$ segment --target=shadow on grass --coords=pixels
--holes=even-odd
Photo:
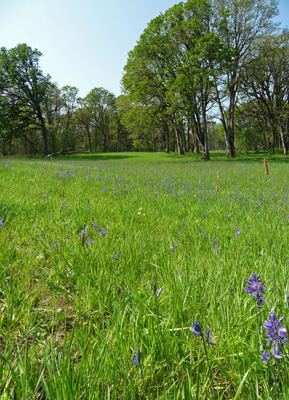
[[[240,162],[259,163],[263,163],[266,158],[269,165],[270,163],[277,164],[284,164],[289,163],[289,157],[284,156],[281,152],[277,152],[271,155],[269,152],[251,152],[237,153],[236,157],[232,159],[227,158],[226,151],[210,151],[210,161],[201,161],[201,154],[189,153],[185,153],[185,155],[181,155],[172,152],[168,154],[160,152],[158,153],[143,152],[107,153],[84,153],[69,155],[61,155],[54,159],[65,160],[92,161],[97,161],[124,160],[136,162],[160,163],[167,162],[169,163],[174,162],[188,163],[193,162],[205,162],[203,163],[211,162],[216,163],[221,162],[236,163]]]
[[[130,159],[135,157],[132,153],[132,155],[117,153],[100,154],[94,153],[90,154],[85,153],[87,154],[82,154],[76,155],[78,154],[70,155],[62,155],[57,157],[57,159],[65,160],[74,159],[86,161],[94,161],[115,160]]]

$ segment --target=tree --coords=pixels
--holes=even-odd
[[[5,103],[8,108],[6,109],[10,119],[14,121],[15,124],[19,123],[27,127],[32,124],[36,125],[41,129],[42,135],[44,155],[48,155],[48,131],[46,125],[44,111],[45,106],[48,100],[51,87],[50,76],[48,75],[44,76],[39,66],[39,60],[42,54],[38,50],[34,50],[25,44],[21,44],[9,50],[3,47],[0,50],[0,96],[5,98]]]
[[[115,111],[115,96],[107,90],[103,88],[93,88],[89,93],[83,100],[83,105],[89,112],[93,120],[94,138],[95,152],[97,151],[98,143],[98,133],[101,133],[103,140],[103,151],[105,152],[110,151],[110,134],[109,125],[112,115]]]
[[[216,68],[215,81],[216,97],[218,104],[220,115],[220,119],[223,126],[228,157],[235,157],[234,136],[234,120],[235,110],[242,80],[242,76],[246,67],[246,59],[256,41],[274,31],[276,25],[272,22],[272,18],[278,14],[277,5],[277,0],[211,0],[214,8],[214,18],[215,29],[227,50],[227,56],[221,55],[224,58],[223,69]]]
[[[261,116],[266,120],[271,132],[270,151],[274,154],[277,134],[280,134],[284,155],[287,155],[287,145],[284,130],[289,117],[289,73],[288,69],[289,57],[289,32],[284,30],[281,34],[266,36],[255,43],[251,57],[248,61],[248,65],[242,81],[242,87],[246,100],[251,104],[251,113],[255,111],[255,115]]]
[[[123,87],[130,95],[133,101],[148,107],[153,106],[158,108],[164,122],[170,120],[175,133],[177,147],[180,154],[184,153],[185,138],[184,129],[188,118],[189,123],[201,144],[203,149],[203,158],[209,159],[207,127],[207,111],[212,100],[212,90],[214,86],[212,64],[215,64],[220,44],[217,35],[210,29],[211,11],[210,3],[205,0],[189,0],[185,3],[179,3],[150,22],[134,49],[130,52],[123,79]]]

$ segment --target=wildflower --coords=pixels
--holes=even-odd
[[[266,334],[267,337],[276,344],[281,345],[288,341],[287,336],[287,330],[281,323],[284,319],[284,317],[282,317],[278,320],[277,320],[275,312],[273,312],[269,314],[269,321],[266,321],[264,324],[265,329],[269,331]]]
[[[261,361],[264,363],[269,361],[270,353],[270,351],[269,351],[265,353],[262,353],[261,351],[261,356],[263,357]]]
[[[190,328],[191,331],[195,334],[201,337],[202,339],[203,344],[206,356],[207,362],[213,389],[214,391],[214,382],[212,372],[209,361],[208,356],[207,350],[206,348],[206,344],[209,344],[215,346],[217,345],[211,342],[210,341],[210,329],[206,328],[205,335],[206,335],[206,339],[205,341],[202,329],[202,328],[198,321],[193,320],[193,328]]]
[[[45,199],[46,198],[46,194],[45,193],[42,195],[43,199]]]
[[[59,245],[57,241],[54,241],[52,247],[54,249]]]
[[[86,224],[84,222],[83,226],[83,230],[81,234],[82,236],[86,234],[87,232],[86,228]]]
[[[0,227],[4,226],[6,224],[3,222],[3,218],[1,221],[0,219]]]
[[[137,358],[131,357],[132,360],[136,366],[140,366],[141,357],[141,353],[138,347],[137,352]]]
[[[97,225],[95,222],[93,216],[92,218],[93,224],[92,225],[94,229],[98,226]]]
[[[173,243],[175,242],[171,242],[170,250],[173,252],[175,247],[176,249],[178,246],[177,242]]]
[[[235,233],[238,238],[240,235],[240,233],[239,228],[238,230],[235,226]]]
[[[157,294],[157,287],[155,282],[153,285],[153,294],[158,298],[160,295],[162,291],[162,288],[159,289]]]
[[[202,217],[205,218],[206,216],[206,214],[204,213],[202,213]]]
[[[94,242],[94,240],[92,239],[88,239],[87,243],[89,244],[93,244]]]
[[[198,322],[194,320],[193,323],[193,328],[190,328],[191,331],[197,335],[203,337],[202,327],[201,326]]]
[[[282,359],[282,357],[279,353],[278,355],[279,350],[279,346],[278,342],[275,342],[274,345],[273,352],[273,356],[277,359]]]
[[[118,259],[120,255],[120,254],[121,253],[117,252],[115,257],[113,256],[110,257],[113,259],[118,260]]]
[[[206,328],[206,341],[204,341],[208,344],[213,345],[211,346],[216,346],[217,344],[211,342],[210,339],[210,329],[208,328]]]
[[[265,301],[264,296],[261,294],[265,293],[265,284],[259,284],[263,281],[260,278],[260,274],[256,275],[254,272],[247,282],[249,285],[246,290],[246,293],[250,294],[254,295],[253,296],[256,300],[257,306],[260,308],[263,302],[264,303]]]
[[[106,233],[105,229],[103,229],[99,228],[99,235],[101,236],[105,236],[106,234]]]

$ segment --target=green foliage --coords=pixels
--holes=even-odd
[[[33,50],[25,44],[19,44],[19,45],[7,51],[3,46],[0,50],[0,88],[1,104],[4,103],[4,110],[1,106],[1,114],[5,114],[6,118],[4,120],[5,126],[3,130],[8,130],[11,134],[19,132],[20,129],[28,129],[31,124],[38,125],[42,132],[43,139],[44,153],[46,155],[48,151],[48,145],[47,132],[43,112],[45,106],[48,100],[51,87],[50,76],[44,76],[39,66],[39,59],[42,54],[37,50]]]

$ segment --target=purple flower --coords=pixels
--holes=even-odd
[[[275,345],[276,341],[278,345],[282,345],[286,342],[288,341],[287,336],[287,330],[281,322],[285,319],[282,316],[278,321],[275,314],[275,312],[273,312],[269,314],[269,321],[266,321],[264,324],[265,329],[269,331],[265,334],[272,342],[273,340]]]
[[[113,259],[118,260],[118,259],[120,255],[120,254],[121,253],[117,252],[115,257],[113,256],[110,257]]]
[[[216,346],[217,344],[211,342],[210,339],[210,329],[208,328],[206,328],[206,341],[205,341],[206,343],[211,345]]]
[[[54,249],[59,245],[57,241],[54,241],[52,247]]]
[[[264,363],[269,361],[270,354],[269,350],[268,352],[264,353],[261,352],[261,356],[263,357],[261,361]]]
[[[197,320],[196,322],[194,319],[193,324],[193,328],[190,328],[191,331],[197,335],[203,337],[203,333],[201,325],[200,325]]]
[[[92,239],[88,239],[87,242],[89,244],[93,244],[94,242],[94,240]]]
[[[99,235],[101,236],[105,236],[106,234],[106,233],[105,229],[103,229],[99,228]]]
[[[250,277],[248,281],[246,281],[249,285],[246,290],[246,293],[251,294],[256,300],[257,306],[260,308],[263,302],[264,303],[265,301],[263,295],[265,292],[265,284],[259,284],[263,281],[260,278],[260,274],[257,275],[253,272],[252,276]]]
[[[205,218],[206,216],[206,214],[204,213],[202,213],[202,217]]]
[[[277,341],[274,343],[273,352],[273,356],[277,359],[282,359],[282,357],[279,353],[278,355],[279,349],[279,345]]]
[[[1,227],[5,225],[5,222],[4,224],[3,220],[4,219],[0,220],[0,225]]]
[[[137,352],[137,358],[131,357],[131,359],[134,363],[136,366],[140,366],[141,357],[141,353],[138,347]]]
[[[159,298],[160,295],[162,291],[162,288],[159,289],[157,294],[157,287],[155,282],[153,285],[153,292],[156,297]]]
[[[240,233],[239,228],[238,230],[235,226],[235,233],[238,238],[240,235]]]
[[[92,225],[94,229],[95,227],[96,229],[97,225],[95,222],[93,217],[92,218],[93,224]]]
[[[46,194],[44,193],[42,197],[43,197],[44,200],[46,198]]]
[[[133,357],[131,357],[131,359],[137,367],[138,365],[139,367],[139,364],[135,358]]]

